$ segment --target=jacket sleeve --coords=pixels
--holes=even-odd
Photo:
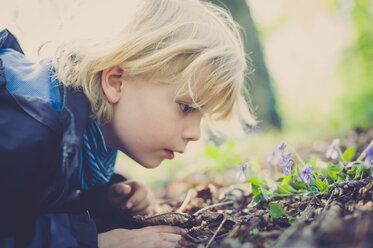
[[[54,185],[54,179],[59,175],[61,168],[61,145],[60,138],[51,130],[24,112],[4,89],[0,87],[0,247],[61,247],[60,242],[64,242],[63,247],[97,247],[97,230],[94,222],[86,216],[82,216],[78,214],[47,214],[43,211],[48,203],[44,201],[43,193]]]
[[[97,240],[97,230],[94,221],[87,215],[61,214],[46,214],[38,217],[35,222],[34,232],[30,241],[29,233],[19,234],[7,237],[0,240],[0,247],[8,248],[21,247],[33,248],[46,247],[70,247],[74,248],[87,247],[98,247]]]
[[[107,197],[108,188],[113,184],[127,180],[126,178],[119,174],[113,174],[110,180],[107,184],[96,187],[88,191],[81,193],[79,197],[75,200],[69,202],[62,207],[64,210],[61,211],[74,212],[81,212],[88,209],[90,215],[96,223],[98,233],[106,232],[107,231],[118,228],[137,228],[139,227],[133,220],[130,214],[126,215],[120,214],[119,211],[109,204]]]
[[[89,209],[91,216],[94,220],[97,226],[97,229],[99,233],[105,232],[113,229],[120,228],[130,228],[128,229],[136,228],[140,228],[137,224],[133,222],[132,216],[130,213],[126,214],[120,214],[120,212],[108,203],[107,194],[109,186],[112,184],[127,180],[126,178],[118,174],[114,174],[110,180],[107,184],[87,192],[83,197],[88,204],[87,209]]]
[[[45,197],[45,193],[53,187],[56,178],[60,175],[62,154],[61,143],[61,138],[55,130],[34,118],[23,109],[17,100],[7,90],[4,69],[0,60],[0,247],[97,247],[97,232],[95,222],[85,214],[51,213],[44,213],[48,203]],[[12,48],[20,52],[23,52],[13,35],[8,30],[2,30],[0,34],[0,48]],[[48,107],[42,111],[48,111]],[[48,116],[45,112],[43,116]]]
[[[53,214],[42,214],[43,202],[40,198],[40,192],[52,185],[49,178],[54,178],[54,172],[57,159],[52,159],[59,156],[50,148],[58,144],[51,142],[47,142],[42,145],[42,141],[31,144],[32,148],[27,145],[26,142],[20,143],[0,138],[0,158],[1,156],[0,168],[0,247],[93,247],[97,247],[97,233],[96,226],[93,220],[87,216],[76,214],[59,213]],[[6,137],[6,128],[0,124],[0,137]],[[25,150],[15,148],[26,144]],[[38,133],[36,128],[30,127],[33,132]],[[27,135],[23,135],[24,138],[27,139]],[[62,241],[64,245],[59,245]]]
[[[46,204],[41,197],[43,191],[53,185],[53,181],[59,169],[59,165],[58,139],[49,138],[44,140],[44,136],[55,137],[53,133],[46,128],[40,127],[25,115],[17,121],[11,121],[8,125],[2,124],[10,120],[11,116],[15,116],[8,109],[10,105],[5,108],[0,101],[0,137],[0,247],[97,247],[97,232],[95,223],[90,217],[79,214],[69,214],[65,213],[47,214],[43,213]],[[38,139],[32,140],[31,136]],[[62,241],[64,245],[59,245]]]

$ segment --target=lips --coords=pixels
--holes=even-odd
[[[173,159],[174,157],[174,152],[170,150],[166,149],[164,149],[166,156],[168,159]]]

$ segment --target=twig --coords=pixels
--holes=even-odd
[[[334,195],[334,191],[333,190],[328,200],[323,209],[321,213],[322,215],[324,213],[328,206],[330,201]]]
[[[211,244],[215,238],[217,234],[220,230],[225,222],[226,222],[226,219],[225,216],[217,229],[214,234],[209,241],[206,247],[207,248],[209,248]]]
[[[362,161],[365,156],[366,156],[366,152],[369,148],[373,146],[373,139],[368,146],[366,148],[360,155],[357,159],[357,161]]]
[[[273,193],[273,197],[279,197],[294,196],[302,196],[305,194],[301,192],[297,193],[291,193],[285,194],[287,193],[282,194],[278,193],[277,195],[277,193]]]
[[[231,187],[226,191],[224,192],[225,196],[225,200],[226,200],[230,199],[228,200],[240,201],[244,195],[245,194],[244,190],[241,189],[241,188],[234,186],[232,187]],[[240,196],[237,196],[231,192],[235,192],[233,191],[238,191],[240,192]]]
[[[309,216],[308,216],[311,212],[313,208],[311,204],[313,203],[314,198],[312,198],[308,204],[306,208],[303,212],[300,217],[300,221],[302,221],[302,222],[306,220],[306,218],[307,220]]]
[[[235,202],[233,201],[228,201],[220,203],[219,203],[211,205],[210,205],[199,210],[192,215],[195,216],[196,216],[205,211],[212,208],[226,205],[232,204]]]
[[[194,193],[194,189],[189,189],[184,200],[182,204],[176,212],[178,212],[182,213],[185,208],[190,201],[191,198],[193,193]]]

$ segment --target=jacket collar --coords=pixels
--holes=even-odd
[[[0,31],[0,49],[5,48],[11,48],[23,54],[25,54],[24,53],[19,44],[17,40],[14,36],[8,29],[3,29],[5,30]]]

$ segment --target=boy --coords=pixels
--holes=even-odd
[[[94,223],[99,219],[121,222],[125,220],[123,215],[148,214],[151,207],[151,191],[142,183],[135,181],[127,181],[113,173],[117,150],[121,151],[146,168],[155,168],[165,159],[173,159],[176,152],[183,153],[188,142],[198,140],[200,135],[200,122],[203,117],[210,121],[227,119],[245,103],[241,94],[245,67],[245,58],[237,28],[229,15],[224,11],[210,4],[194,0],[142,0],[132,15],[113,36],[102,36],[97,39],[77,40],[60,46],[53,60],[43,60],[36,64],[27,59],[7,31],[1,32],[0,45],[0,150],[1,163],[0,190],[2,198],[0,213],[1,221],[0,228],[1,244],[7,247],[19,246],[44,247],[175,247],[184,231],[177,227],[157,226],[131,230],[101,228]],[[246,110],[247,123],[252,120]]]

